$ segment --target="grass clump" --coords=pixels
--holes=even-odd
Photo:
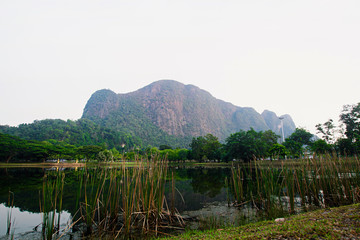
[[[95,169],[95,173],[91,172],[85,173],[80,181],[79,195],[83,196],[84,201],[80,201],[80,210],[81,216],[87,227],[85,235],[103,238],[108,236],[128,238],[138,234],[156,234],[161,233],[169,228],[182,227],[183,224],[182,219],[174,207],[169,210],[169,205],[165,197],[165,189],[168,167],[166,159],[162,159],[157,156],[153,156],[150,160],[138,159],[136,166],[130,168],[124,163],[120,168],[108,169]],[[175,187],[174,182],[171,186]]]

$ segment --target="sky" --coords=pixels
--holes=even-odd
[[[129,93],[160,79],[171,79],[186,84],[191,84],[207,91],[215,97],[241,107],[252,107],[260,113],[265,109],[273,111],[278,115],[290,114],[297,127],[302,127],[315,134],[315,124],[326,122],[330,118],[338,121],[343,105],[360,103],[360,1],[354,0],[161,0],[0,0],[0,125],[14,126],[43,119],[79,119],[90,95],[100,89],[110,89],[117,93]]]

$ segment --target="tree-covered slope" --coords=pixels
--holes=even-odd
[[[121,131],[116,131],[97,124],[87,119],[82,119],[75,121],[68,120],[66,121],[58,119],[47,119],[45,120],[37,120],[29,124],[21,124],[17,127],[4,126],[0,126],[0,133],[8,134],[19,137],[25,140],[30,140],[43,141],[53,139],[78,146],[91,145],[101,145],[107,148],[111,148],[115,147],[119,149],[122,144],[125,144],[126,148],[130,148],[136,145],[140,145],[142,140],[134,138],[128,133]]]

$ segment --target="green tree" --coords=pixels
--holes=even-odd
[[[78,153],[84,156],[86,160],[88,160],[93,159],[91,160],[97,159],[99,152],[103,151],[104,149],[102,147],[94,145],[90,145],[88,146],[83,146],[78,148]]]
[[[335,145],[336,149],[337,152],[341,154],[339,155],[346,156],[351,156],[357,153],[357,150],[355,145],[350,139],[346,138],[342,138],[338,139]]]
[[[288,138],[288,139],[299,143],[303,145],[311,145],[312,141],[311,140],[313,136],[313,134],[312,134],[303,128],[296,128],[296,129]]]
[[[159,146],[159,150],[172,149],[172,147],[164,144]]]
[[[189,150],[187,149],[177,149],[178,161],[183,161],[184,163],[186,159],[187,160],[189,156]]]
[[[266,130],[268,131],[263,132],[261,137],[262,139],[262,141],[264,141],[266,145],[271,147],[275,144],[277,144],[278,140],[280,137],[280,136],[276,134],[272,131],[270,130]]]
[[[200,136],[196,138],[193,138],[193,139],[190,145],[191,149],[191,155],[193,159],[200,161],[207,159],[213,160],[220,159],[220,150],[221,146],[222,146],[217,137],[216,137],[211,134],[207,134],[206,136]]]
[[[248,162],[253,159],[263,157],[266,155],[267,149],[266,142],[262,139],[263,135],[262,132],[257,132],[253,129],[248,130],[250,131],[245,132],[244,130],[240,130],[239,132],[232,134],[227,138],[225,143],[224,148],[225,153],[224,160],[227,161],[235,159],[241,159],[246,162]]]
[[[283,160],[286,157],[287,153],[286,147],[284,145],[277,143],[275,144],[273,144],[271,148],[270,148],[268,152],[271,160],[274,159],[282,158]]]
[[[295,132],[294,132],[287,138],[283,144],[287,149],[292,156],[292,157],[297,158],[301,157],[304,154],[305,146],[311,146],[312,142],[313,135],[309,132],[306,130],[302,128],[296,128]]]
[[[96,159],[100,161],[107,162],[113,162],[114,160],[114,156],[112,151],[110,150],[105,149],[105,150],[99,152]]]
[[[290,155],[294,158],[300,158],[303,154],[304,150],[303,148],[303,144],[294,140],[287,138],[283,144],[286,148]]]
[[[345,105],[340,116],[340,121],[344,123],[345,125],[345,134],[348,139],[352,142],[360,141],[360,103],[359,103],[355,105]]]
[[[326,140],[320,139],[312,143],[311,148],[311,150],[317,154],[323,154],[331,152],[332,147],[330,147],[332,146],[325,141]]]
[[[9,162],[18,155],[22,152],[24,151],[24,146],[25,148],[26,141],[23,140],[17,137],[12,136],[5,134],[1,134],[0,132],[0,161],[6,162],[8,163]]]
[[[328,144],[333,143],[335,136],[334,138],[334,133],[335,127],[332,119],[329,119],[328,121],[322,124],[318,124],[315,126],[317,130],[317,133],[321,134],[324,141],[325,140]]]

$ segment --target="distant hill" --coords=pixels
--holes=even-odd
[[[101,90],[97,91],[91,96],[86,105],[81,119],[88,119],[93,121],[101,126],[117,131],[126,132],[138,138],[142,139],[144,145],[150,145],[157,146],[161,144],[169,144],[175,147],[178,146],[187,147],[192,138],[210,133],[218,137],[223,140],[231,134],[240,130],[246,130],[253,128],[257,131],[271,130],[280,135],[280,127],[281,122],[278,116],[274,113],[270,111],[265,111],[261,114],[249,107],[239,107],[227,102],[214,98],[210,93],[192,85],[187,85],[171,80],[161,80],[144,87],[134,92],[123,94],[117,94],[110,90]],[[285,136],[290,135],[295,129],[295,124],[289,115],[283,115],[284,132]]]
[[[122,131],[115,131],[101,126],[87,119],[80,119],[76,121],[56,119],[46,119],[44,120],[37,120],[29,124],[21,124],[17,127],[4,126],[0,126],[0,133],[8,134],[19,137],[25,140],[34,140],[39,141],[54,140],[78,146],[91,145],[101,145],[108,148],[112,148],[115,147],[119,149],[122,144],[126,144],[126,149],[128,149],[141,144],[141,139],[137,139]]]

